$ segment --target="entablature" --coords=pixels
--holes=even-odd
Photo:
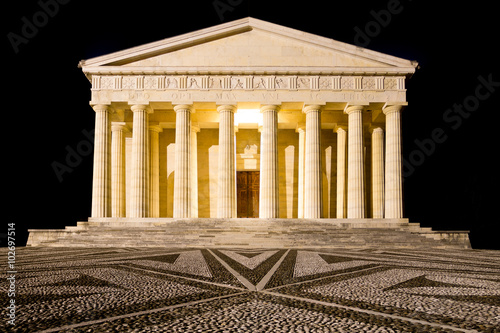
[[[177,104],[212,102],[219,104],[232,103],[246,103],[257,102],[271,104],[279,104],[288,102],[321,103],[369,103],[406,102],[405,76],[399,76],[326,75],[92,75],[91,104],[109,104],[113,102],[146,103],[163,102],[170,102]]]

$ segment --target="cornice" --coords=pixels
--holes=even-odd
[[[415,68],[411,67],[314,67],[310,66],[306,67],[246,67],[242,66],[212,67],[184,67],[180,66],[174,67],[163,67],[101,66],[84,66],[82,69],[89,79],[93,75],[261,75],[266,74],[273,75],[396,75],[409,76],[415,72]]]

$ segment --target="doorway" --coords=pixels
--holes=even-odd
[[[260,173],[259,171],[237,171],[237,218],[259,218],[259,195]]]

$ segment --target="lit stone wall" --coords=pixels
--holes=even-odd
[[[293,130],[278,130],[278,158],[279,180],[279,198],[280,218],[297,218],[297,213],[298,205],[297,201],[298,193],[298,139],[298,134]]]
[[[198,133],[198,150],[197,154],[198,160],[198,216],[208,218],[210,217],[215,218],[217,214],[217,194],[218,160],[218,129],[202,129]]]
[[[172,217],[173,213],[173,192],[175,161],[175,129],[166,129],[159,135],[160,143],[160,163],[159,161],[160,169],[160,217]]]
[[[337,153],[337,145],[336,134],[330,129],[323,129],[321,135],[322,166],[323,184],[323,218],[336,218],[336,177],[337,167],[336,163]]]

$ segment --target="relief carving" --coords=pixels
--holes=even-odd
[[[147,89],[156,89],[157,87],[158,80],[157,77],[150,76],[146,76],[144,80],[144,88]]]
[[[288,89],[288,80],[287,80],[284,78],[280,77],[276,77],[275,80],[275,85],[276,89]]]
[[[272,91],[276,89],[285,90],[404,90],[404,77],[394,76],[389,77],[379,76],[316,76],[274,75],[270,76],[262,75],[212,75],[172,75],[160,76],[156,75],[136,76],[129,75],[117,76],[93,76],[92,85],[94,90],[104,89],[109,90],[181,90],[264,90]]]
[[[306,77],[299,77],[297,80],[297,89],[310,89],[310,78]]]
[[[254,77],[254,88],[259,89],[267,89],[267,83],[265,79],[266,78],[261,76],[259,77]]]
[[[371,77],[366,77],[362,79],[362,89],[367,90],[373,90],[376,88],[375,83],[375,78]]]
[[[201,78],[195,77],[190,77],[188,81],[187,88],[196,89],[201,89],[201,84],[198,83],[198,80]]]
[[[327,89],[332,89],[332,79],[329,77],[320,77],[319,82],[319,88],[322,89],[329,90]]]
[[[100,87],[102,89],[114,89],[114,79],[113,77],[105,76],[101,78]]]
[[[177,89],[178,87],[178,83],[176,78],[168,77],[166,78],[165,87],[167,89]]]
[[[128,76],[124,76],[122,80],[122,87],[124,90],[131,89],[135,89],[136,87],[136,81],[135,77]]]
[[[231,80],[231,89],[244,89],[243,80],[242,78],[234,77],[232,77]]]

